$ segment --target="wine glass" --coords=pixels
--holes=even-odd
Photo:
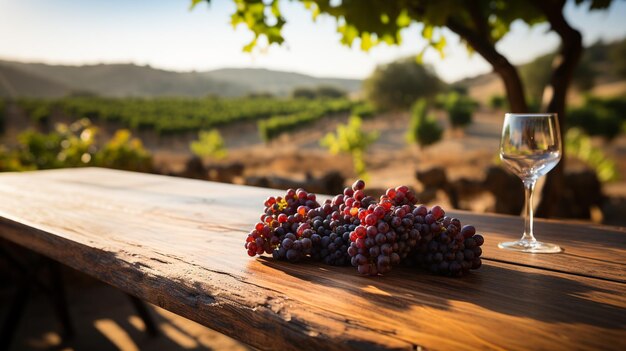
[[[520,177],[524,185],[526,198],[524,213],[524,233],[520,240],[511,242],[503,242],[498,244],[498,248],[531,253],[557,253],[563,251],[558,245],[537,241],[534,236],[533,229],[533,192],[537,179],[546,174],[557,165],[561,157],[561,137],[556,113],[534,114],[521,114],[507,113],[505,117],[500,148],[500,158],[514,174]]]

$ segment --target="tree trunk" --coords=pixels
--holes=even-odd
[[[494,72],[498,74],[502,80],[504,84],[511,112],[520,113],[528,112],[528,108],[526,102],[522,82],[516,68],[501,54],[496,50],[494,44],[487,38],[482,36],[478,33],[462,25],[453,19],[449,19],[446,26],[462,38],[493,66]]]
[[[533,4],[544,12],[553,30],[561,37],[562,43],[561,50],[555,58],[555,67],[550,80],[550,90],[552,94],[546,112],[558,113],[561,136],[565,138],[566,112],[565,108],[568,88],[571,84],[575,70],[583,51],[581,34],[567,23],[563,15],[564,0],[556,4],[543,0],[534,0]],[[537,211],[537,216],[548,217],[558,215],[558,210],[564,191],[564,172],[566,161],[566,153],[563,145],[562,157],[557,167],[548,174],[546,182],[542,192],[542,199]]]

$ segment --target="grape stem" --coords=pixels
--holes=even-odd
[[[521,241],[530,246],[536,242],[533,231],[533,222],[534,218],[533,207],[533,197],[536,180],[532,178],[523,181],[525,190],[525,197],[524,220],[524,232]]]

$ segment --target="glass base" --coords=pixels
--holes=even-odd
[[[528,241],[518,240],[520,241],[508,242],[503,242],[498,244],[498,248],[509,250],[530,253],[558,253],[564,251],[558,245],[536,241]]]

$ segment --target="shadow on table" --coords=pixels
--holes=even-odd
[[[492,262],[483,265],[481,269],[461,278],[440,277],[408,267],[395,267],[389,275],[373,277],[359,276],[353,267],[335,267],[313,262],[294,264],[267,259],[258,259],[261,263],[283,272],[296,278],[323,286],[331,286],[350,292],[355,296],[365,297],[369,302],[382,307],[397,310],[405,310],[413,306],[428,306],[436,308],[449,309],[452,301],[467,302],[499,313],[547,322],[576,323],[591,325],[605,328],[622,329],[626,326],[626,309],[599,300],[604,300],[603,295],[623,296],[626,290],[620,284],[591,278],[573,277],[566,277],[562,274],[530,268],[523,268]],[[321,271],[332,271],[332,274],[320,274]]]

